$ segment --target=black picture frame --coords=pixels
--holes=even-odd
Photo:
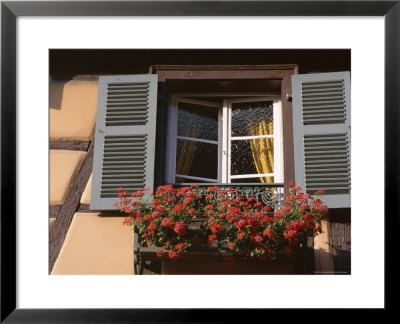
[[[1,1],[1,242],[1,322],[10,323],[77,323],[98,322],[107,323],[150,322],[218,322],[233,321],[241,310],[219,309],[212,312],[192,309],[163,309],[156,312],[152,309],[22,309],[16,308],[16,167],[16,53],[16,19],[20,16],[385,16],[385,26],[385,163],[385,284],[385,308],[389,309],[395,302],[388,297],[395,288],[396,276],[393,270],[388,264],[390,255],[397,255],[396,245],[390,245],[389,240],[399,235],[399,204],[395,202],[400,198],[399,183],[399,157],[400,153],[399,130],[400,112],[400,0],[390,1],[381,1],[146,1],[125,1],[121,2],[103,1]],[[252,318],[261,317],[264,310],[252,310]],[[379,214],[383,208],[376,207]]]

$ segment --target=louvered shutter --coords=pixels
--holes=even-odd
[[[104,210],[117,209],[111,205],[119,200],[117,190],[120,186],[130,193],[147,187],[153,189],[156,127],[157,92],[158,75],[131,75],[129,76],[108,76],[99,78],[99,89],[93,167],[93,177],[90,209],[95,210]]]
[[[293,103],[293,114],[295,158],[295,182],[310,194],[321,188],[325,191],[324,198],[329,208],[350,207],[350,72],[336,72],[328,73],[301,75],[292,75]]]

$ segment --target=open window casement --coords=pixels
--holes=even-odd
[[[312,194],[319,189],[326,191],[323,196],[329,208],[341,208],[350,207],[350,72],[335,72],[318,74],[298,75],[292,75],[293,105],[293,127],[295,158],[295,179],[298,186],[308,193]]]
[[[98,106],[96,122],[94,156],[93,163],[93,176],[90,209],[95,210],[106,210],[117,209],[113,205],[118,199],[118,188],[121,187],[130,194],[135,191],[147,188],[153,189],[154,179],[154,168],[156,125],[157,95],[157,75],[131,75],[129,76],[108,76],[99,78]]]

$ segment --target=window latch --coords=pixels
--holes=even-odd
[[[286,99],[291,102],[292,100],[292,94],[291,93],[287,93],[286,95]]]

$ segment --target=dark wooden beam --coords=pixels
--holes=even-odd
[[[221,79],[225,80],[227,79],[231,80],[250,79],[265,79],[280,80],[287,74],[289,70],[275,70],[277,69],[267,70],[264,69],[260,70],[253,69],[251,70],[206,70],[202,71],[198,70],[158,70],[157,73],[159,81],[160,82],[168,80],[217,80]]]
[[[75,211],[78,209],[81,197],[89,179],[92,169],[93,160],[94,142],[92,142],[86,155],[72,187],[59,213],[55,223],[53,233],[50,239],[49,247],[50,251],[49,260],[49,272],[50,274],[63,244]]]
[[[92,212],[94,211],[90,210],[90,205],[88,204],[80,204],[78,211],[79,212]]]
[[[56,218],[58,215],[61,209],[62,205],[52,205],[54,206],[49,206],[49,217],[52,218]]]
[[[329,208],[328,219],[331,223],[339,223],[350,224],[351,222],[351,208],[331,208],[330,210]]]
[[[252,65],[220,65],[222,64],[214,65],[170,65],[166,64],[164,65],[154,65],[150,66],[149,71],[150,74],[157,73],[157,74],[163,71],[240,71],[263,70],[292,70],[297,68],[297,64],[274,64]]]
[[[284,175],[285,191],[289,190],[288,189],[288,183],[295,180],[294,155],[293,123],[293,117],[292,102],[288,100],[287,95],[292,93],[291,74],[298,74],[298,68],[295,68],[291,73],[283,77],[281,88],[282,115],[283,121],[283,129],[284,171]]]
[[[87,151],[88,148],[91,142],[89,141],[51,141],[50,140],[49,145],[50,150],[74,150]]]

